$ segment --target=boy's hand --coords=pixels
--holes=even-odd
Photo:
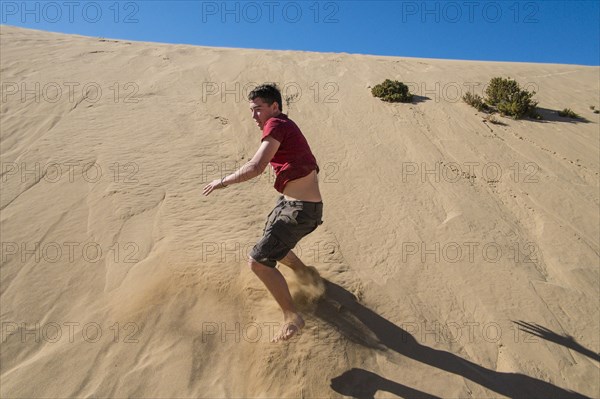
[[[224,187],[221,182],[221,179],[217,179],[215,180],[214,180],[204,187],[203,191],[203,195],[208,196],[213,190],[224,188]]]

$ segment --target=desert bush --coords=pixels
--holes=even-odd
[[[561,111],[558,111],[558,115],[562,117],[567,117],[575,119],[580,118],[580,116],[569,108],[565,108]]]
[[[486,97],[485,102],[496,107],[498,111],[504,115],[513,116],[516,120],[524,116],[528,116],[536,118],[540,118],[535,109],[538,103],[531,98],[536,93],[521,89],[518,83],[514,80],[497,77],[492,78],[486,90]]]
[[[462,98],[464,102],[472,106],[478,110],[479,111],[483,111],[489,109],[488,105],[484,102],[483,98],[477,94],[472,94],[471,92],[467,92]]]
[[[413,95],[409,92],[409,88],[401,82],[387,79],[380,84],[374,86],[371,90],[372,95],[379,98],[384,101],[391,102],[402,102],[407,103],[412,101]]]

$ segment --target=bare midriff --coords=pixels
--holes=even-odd
[[[312,170],[308,175],[301,178],[290,181],[286,184],[283,192],[285,200],[293,201],[295,200],[313,202],[321,202],[322,199],[319,188],[317,174],[316,170]]]

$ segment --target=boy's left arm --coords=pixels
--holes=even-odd
[[[267,136],[263,140],[259,148],[251,160],[245,164],[234,173],[223,177],[224,178],[214,180],[204,187],[202,194],[206,196],[216,189],[224,188],[232,184],[240,183],[251,179],[261,174],[274,156],[280,146],[280,142],[271,137]]]

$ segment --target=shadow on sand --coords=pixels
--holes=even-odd
[[[426,96],[414,95],[413,95],[411,103],[414,104],[418,104],[427,101],[432,99]]]
[[[335,391],[343,395],[364,399],[370,398],[374,398],[375,393],[379,390],[389,392],[402,398],[413,399],[441,399],[441,398],[431,395],[384,378],[376,374],[363,369],[354,368],[331,380],[331,386]]]
[[[572,336],[564,335],[566,336],[560,335],[544,327],[537,324],[524,322],[525,321],[516,321],[515,324],[519,325],[522,330],[528,333],[551,342],[561,345],[584,355],[595,361],[600,362],[600,355],[584,347],[575,341],[575,340]]]
[[[575,118],[564,117],[559,115],[559,111],[545,108],[536,107],[536,112],[540,115],[542,119],[526,118],[529,120],[535,122],[545,123],[550,122],[558,122],[574,124],[581,123],[590,123],[591,121],[582,116]]]
[[[483,367],[449,352],[438,350],[422,345],[409,333],[357,302],[355,296],[335,283],[325,280],[326,292],[315,309],[315,316],[327,323],[334,326],[349,340],[371,348],[394,351],[401,355],[465,378],[501,395],[513,398],[587,398],[581,394],[558,387],[552,384],[523,374],[498,372]],[[363,398],[372,397],[379,390],[391,392],[403,397],[435,397],[386,379],[368,371],[359,369],[352,369],[331,380],[331,388],[340,394]],[[357,379],[365,381],[364,385],[357,385]]]

